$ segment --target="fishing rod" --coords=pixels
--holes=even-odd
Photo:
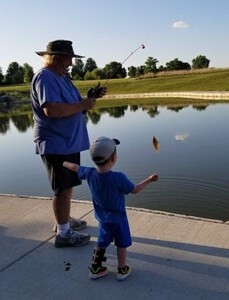
[[[139,46],[125,58],[121,64],[121,66],[135,53],[140,49],[145,49],[145,45],[143,44],[142,44]],[[110,75],[106,81],[103,86],[105,87],[110,79],[112,78],[117,71],[117,69],[113,71]]]
[[[89,90],[88,93],[88,97],[93,97],[97,98],[97,95],[99,95],[102,89],[106,86],[108,82],[114,75],[117,71],[117,69],[115,69],[110,75],[105,82],[101,88],[100,82],[94,87]],[[121,66],[135,53],[140,49],[145,49],[145,45],[143,44],[142,44],[139,46],[125,58],[121,64]]]

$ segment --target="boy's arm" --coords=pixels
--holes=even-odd
[[[63,161],[63,166],[72,171],[77,172],[78,172],[79,165],[78,165],[74,163],[72,163],[65,161],[64,163]]]
[[[154,181],[157,181],[158,179],[158,175],[156,174],[154,174],[150,176],[136,185],[135,188],[130,192],[133,194],[135,194],[141,191],[149,184]]]

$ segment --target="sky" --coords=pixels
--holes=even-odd
[[[16,62],[22,66],[25,62],[32,66],[35,72],[42,67],[42,60],[34,51],[44,51],[49,41],[60,39],[72,40],[75,53],[85,56],[83,63],[90,57],[96,61],[98,67],[102,68],[107,64],[113,61],[122,63],[128,56],[132,54],[123,65],[126,69],[131,66],[136,66],[144,65],[148,57],[152,57],[158,60],[158,67],[176,58],[191,65],[193,59],[200,55],[206,56],[210,61],[210,67],[229,68],[229,20],[228,16],[229,8],[229,0],[64,0],[41,0],[37,1],[29,0],[0,0],[0,10],[1,14],[0,21],[1,34],[0,43],[0,67],[4,75],[11,62]],[[140,49],[134,52],[141,44],[145,44],[145,49]]]

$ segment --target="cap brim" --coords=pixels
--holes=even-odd
[[[116,145],[119,145],[120,143],[121,142],[117,139],[113,138],[112,140],[114,141]]]
[[[35,51],[36,54],[40,56],[44,56],[45,54],[49,54],[53,55],[56,54],[67,55],[66,53],[58,52],[53,52],[39,51]],[[72,57],[79,58],[83,58],[86,56],[82,56],[80,55],[75,54],[73,55],[72,56]]]

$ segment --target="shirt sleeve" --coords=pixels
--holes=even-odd
[[[81,180],[85,180],[86,178],[86,168],[83,166],[79,166],[78,171],[78,176]]]
[[[61,94],[60,89],[59,87],[51,77],[44,74],[37,83],[38,98],[40,103],[40,105],[42,105],[46,102],[61,102]]]
[[[135,185],[124,173],[120,173],[121,182],[122,190],[126,195],[128,194],[134,189]]]

